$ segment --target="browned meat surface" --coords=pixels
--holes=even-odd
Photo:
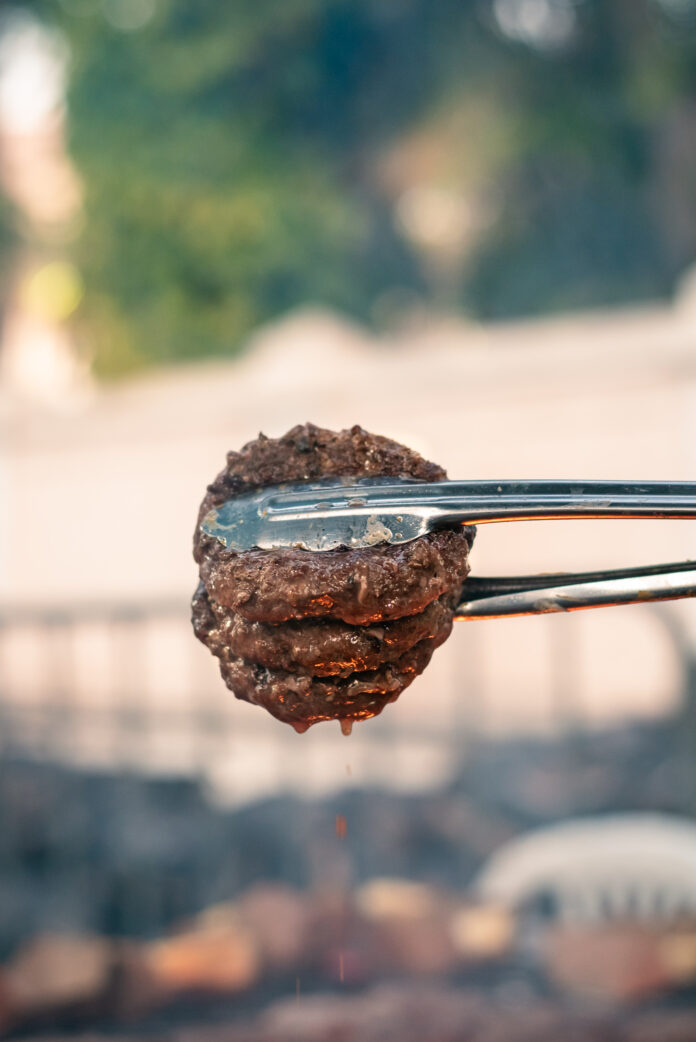
[[[429,481],[445,479],[445,471],[404,446],[356,427],[336,433],[309,425],[295,427],[280,439],[259,438],[227,456],[227,466],[209,487],[200,509],[193,554],[199,565],[201,583],[193,599],[193,623],[196,634],[220,660],[223,679],[239,698],[265,706],[272,714],[301,730],[319,720],[340,719],[345,730],[349,722],[374,716],[426,667],[434,649],[449,636],[457,594],[468,572],[468,554],[475,530],[463,527],[437,532],[407,544],[314,553],[297,549],[233,552],[200,531],[200,522],[207,511],[242,491],[267,485],[317,479],[329,476],[394,476]]]
[[[201,577],[210,595],[217,603],[230,608],[252,621],[279,622],[310,617],[328,617],[356,625],[396,619],[419,612],[452,588],[461,586],[468,572],[467,558],[469,543],[465,532],[445,530],[402,545],[383,544],[367,549],[338,550],[316,553],[298,549],[254,550],[238,553],[228,551],[219,543],[201,563]]]
[[[217,648],[225,648],[236,657],[277,670],[286,670],[318,676],[345,676],[356,671],[372,670],[386,663],[393,662],[425,638],[439,635],[446,627],[448,633],[451,626],[452,611],[456,598],[448,594],[433,602],[420,613],[399,619],[362,626],[349,625],[339,620],[323,619],[292,621],[282,625],[251,621],[211,600],[202,582],[196,591],[192,604],[192,615],[195,633],[215,653]]]
[[[324,720],[340,719],[344,724],[344,730],[350,731],[349,723],[377,715],[387,703],[397,697],[427,666],[435,649],[447,639],[452,627],[452,620],[437,636],[424,639],[394,662],[366,672],[354,672],[345,677],[317,677],[285,671],[275,671],[229,655],[220,656],[221,675],[237,696],[266,708],[276,718],[292,724],[298,731],[305,731],[311,724]]]
[[[356,425],[348,431],[334,432],[306,424],[296,426],[281,438],[271,439],[262,434],[239,451],[227,453],[227,464],[209,487],[200,507],[199,520],[212,508],[243,491],[284,482],[296,482],[316,480],[323,477],[348,475],[409,477],[426,481],[442,480],[447,476],[443,469],[427,461],[411,450],[389,439],[370,434]],[[214,542],[200,532],[198,525],[194,538],[194,557],[199,564],[209,543]]]
[[[356,626],[415,614],[452,588],[462,584],[468,572],[467,558],[474,532],[469,528],[438,532],[406,544],[316,553],[295,549],[234,553],[215,540],[205,536],[197,525],[193,549],[205,587],[214,600],[253,621],[278,622],[311,616],[336,618]],[[446,472],[400,444],[369,434],[358,427],[336,433],[307,425],[294,428],[280,440],[261,437],[237,453],[228,453],[228,465],[210,487],[199,512],[199,521],[212,508],[239,492],[254,487],[333,476],[394,476],[424,480],[442,480]]]

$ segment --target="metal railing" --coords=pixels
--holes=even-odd
[[[188,605],[172,600],[139,604],[83,605],[43,609],[23,608],[0,611],[0,756],[32,757],[42,761],[148,773],[198,775],[208,782],[224,799],[234,802],[258,794],[287,788],[311,792],[358,782],[407,782],[399,765],[407,753],[414,757],[413,787],[439,780],[451,765],[451,757],[460,753],[451,720],[426,725],[403,720],[398,714],[386,715],[357,730],[348,744],[337,727],[321,726],[301,738],[259,710],[239,702],[223,687],[214,658],[192,637]],[[460,710],[452,692],[447,692],[455,714]]]
[[[26,608],[0,610],[0,756],[27,756],[43,761],[151,773],[201,776],[226,801],[238,802],[258,794],[287,789],[321,792],[348,784],[381,784],[418,790],[444,780],[461,761],[471,737],[487,733],[490,698],[491,645],[483,652],[477,629],[489,623],[456,624],[466,630],[443,649],[449,656],[439,674],[430,667],[426,676],[435,678],[438,713],[390,710],[366,726],[356,727],[348,743],[336,727],[321,725],[300,738],[259,710],[236,701],[223,687],[214,658],[192,637],[188,605],[168,600],[134,604],[92,604],[40,609]],[[577,688],[578,663],[583,653],[571,618],[543,647],[550,690],[548,701],[555,729],[570,731],[584,726]],[[685,651],[663,623],[682,663]],[[687,687],[689,668],[683,670]]]

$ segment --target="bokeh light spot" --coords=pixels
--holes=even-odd
[[[54,261],[38,268],[27,277],[22,285],[21,294],[24,305],[32,313],[49,320],[62,321],[66,319],[77,309],[83,296],[84,290],[82,279],[78,270],[71,263],[64,261]]]
[[[509,38],[542,50],[552,50],[561,48],[571,40],[576,26],[576,18],[572,3],[568,0],[493,0],[493,13],[500,31]]]
[[[136,31],[144,27],[154,16],[156,12],[156,0],[103,0],[102,6],[105,18],[114,28],[126,32]]]
[[[17,133],[30,133],[43,123],[49,115],[60,107],[64,94],[68,48],[64,39],[58,32],[48,29],[27,12],[15,9],[5,12],[0,25],[0,125],[7,131]]]

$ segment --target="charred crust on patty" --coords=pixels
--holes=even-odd
[[[317,480],[329,477],[387,476],[427,482],[446,479],[445,470],[401,444],[356,426],[338,433],[307,424],[295,427],[280,438],[259,437],[227,456],[227,464],[208,488],[200,508],[194,539],[194,554],[202,580],[193,598],[192,617],[195,633],[219,659],[222,677],[237,697],[264,706],[275,716],[302,730],[319,720],[340,719],[343,725],[375,715],[424,669],[434,649],[449,636],[457,595],[468,572],[468,554],[476,531],[470,526],[441,530],[408,543],[312,553],[301,549],[230,551],[199,527],[206,513],[238,494],[270,485]]]
[[[279,439],[260,438],[247,444],[239,453],[229,453],[227,466],[209,488],[200,510],[193,549],[202,579],[213,600],[242,614],[251,621],[276,622],[309,617],[330,617],[358,626],[420,612],[449,589],[462,584],[468,572],[468,554],[475,530],[465,527],[433,533],[408,543],[314,553],[296,549],[234,553],[203,533],[199,523],[209,510],[246,489],[333,476],[393,476],[425,481],[444,480],[446,472],[408,448],[386,438],[370,434],[357,426],[343,432],[330,432],[309,424],[298,426]]]
[[[346,677],[316,677],[263,667],[224,652],[219,660],[222,677],[238,698],[264,707],[276,718],[304,730],[315,723],[326,720],[357,721],[375,716],[401,693],[427,666],[435,649],[447,639],[452,626],[451,618],[449,626],[436,637],[426,638],[395,661],[370,671],[354,672]]]
[[[311,619],[295,620],[282,625],[250,621],[238,613],[212,601],[202,582],[196,591],[192,604],[192,618],[196,634],[215,654],[218,647],[226,647],[236,656],[273,669],[283,669],[315,676],[346,676],[353,672],[372,670],[383,664],[394,661],[423,639],[439,635],[444,628],[451,627],[452,612],[458,597],[449,592],[430,604],[420,613],[386,622],[355,626],[333,619]]]

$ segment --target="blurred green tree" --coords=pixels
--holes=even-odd
[[[112,376],[158,361],[235,352],[254,325],[307,301],[331,306],[369,321],[389,317],[408,298],[435,299],[486,318],[602,304],[668,293],[679,271],[696,255],[696,191],[688,153],[673,143],[696,133],[696,4],[686,0],[285,0],[281,3],[202,0],[33,0],[34,9],[61,26],[73,50],[69,100],[72,152],[86,186],[86,223],[76,251],[87,289],[78,319],[100,374]],[[671,184],[683,185],[682,172],[692,177],[675,210],[664,204]]]

